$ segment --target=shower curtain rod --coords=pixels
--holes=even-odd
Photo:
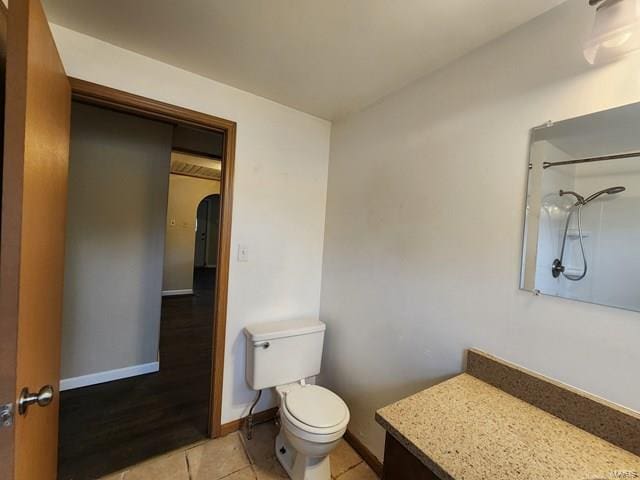
[[[590,157],[579,159],[565,161],[551,162],[543,162],[543,169],[545,169],[556,166],[568,165],[575,164],[586,163],[609,160],[622,159],[627,158],[640,157],[640,151],[633,152],[623,153],[603,156],[594,157]]]

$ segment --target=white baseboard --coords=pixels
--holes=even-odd
[[[188,295],[193,294],[193,289],[182,289],[180,290],[166,290],[162,291],[162,296],[167,296],[184,295]]]
[[[159,371],[159,361],[143,364],[112,370],[65,379],[60,380],[60,391],[68,390],[107,382],[130,377],[157,372]]]

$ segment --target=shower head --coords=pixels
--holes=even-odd
[[[586,198],[579,194],[573,191],[562,190],[558,191],[560,196],[569,195],[573,196],[578,200],[574,206],[585,205],[595,199],[605,194],[618,194],[623,192],[627,189],[622,186],[614,186],[599,191],[593,194]]]
[[[622,186],[613,186],[615,187],[610,187],[597,192],[593,194],[586,198],[583,202],[585,204],[605,194],[609,194],[609,195],[622,193],[627,189]]]
[[[577,201],[571,208],[568,213],[565,224],[560,257],[553,260],[551,271],[553,278],[558,278],[561,274],[567,279],[573,281],[578,281],[583,279],[587,274],[588,267],[583,238],[582,221],[582,209],[586,204],[604,194],[618,194],[623,192],[627,189],[622,186],[614,186],[599,191],[586,198],[575,192],[571,191],[560,190],[558,195],[563,196],[568,194],[575,197]],[[566,272],[566,267],[563,263],[569,227],[572,218],[577,209],[577,223],[580,252],[582,256],[583,266],[582,272],[578,274],[570,274]]]

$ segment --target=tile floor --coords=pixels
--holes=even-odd
[[[120,472],[101,478],[105,480],[258,480],[287,479],[287,475],[276,459],[274,451],[274,443],[277,428],[273,422],[255,426],[252,440],[248,440],[243,433],[233,433],[225,437],[200,443],[147,461]],[[331,456],[331,471],[333,479],[348,480],[377,480],[377,476],[350,446],[343,440]]]

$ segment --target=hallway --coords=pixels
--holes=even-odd
[[[59,446],[59,480],[78,480],[95,478],[206,438],[208,426],[214,302],[215,268],[196,268],[194,275],[194,295],[163,297],[162,304],[160,342],[160,372],[62,392],[61,396]]]

